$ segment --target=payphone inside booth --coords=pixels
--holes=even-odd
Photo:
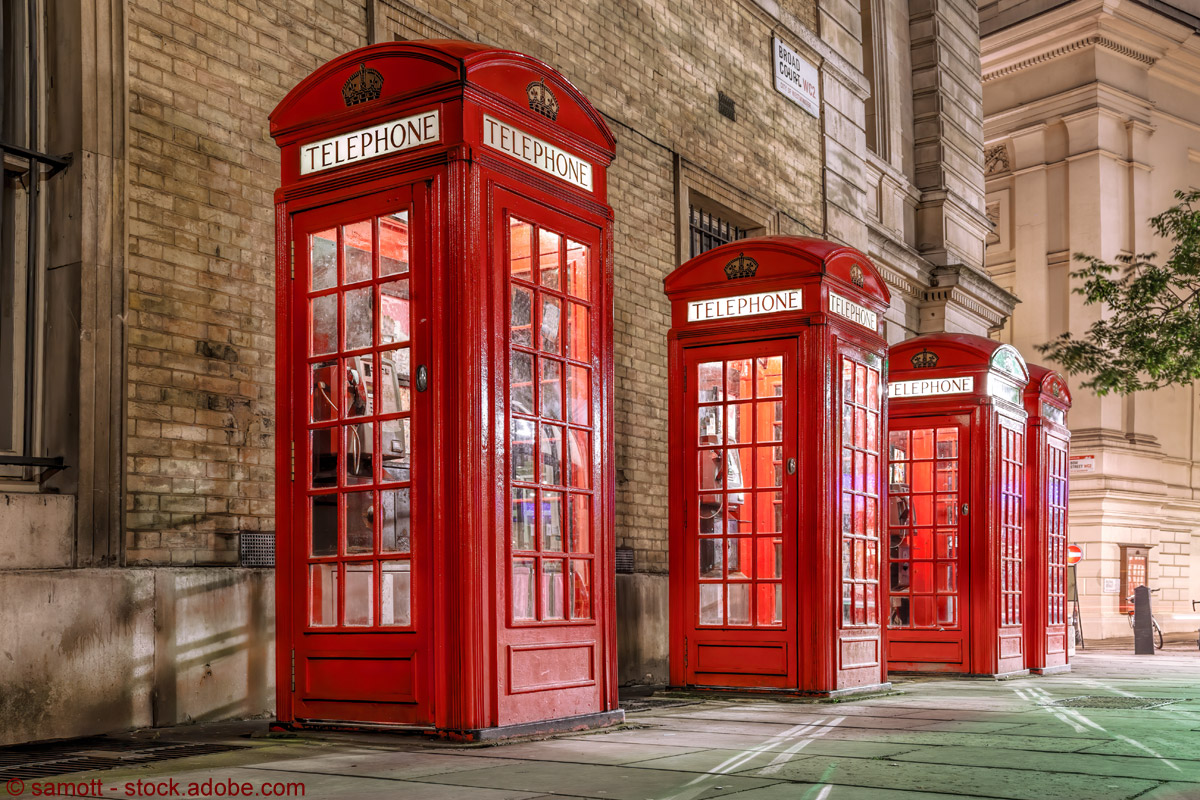
[[[607,203],[606,170],[614,155],[614,141],[600,114],[561,74],[527,55],[467,42],[420,41],[371,45],[336,58],[299,83],[271,114],[271,132],[281,149],[282,186],[277,192],[277,716],[282,725],[410,728],[475,740],[619,722],[615,662],[612,431],[612,213]]]
[[[890,301],[888,290],[867,258],[853,249],[817,239],[779,236],[742,240],[713,249],[680,266],[664,280],[672,305],[670,345],[670,494],[671,684],[701,688],[750,688],[830,696],[886,686],[881,642],[880,535],[883,495],[882,449],[886,342],[881,334],[882,316]]]
[[[1059,372],[1029,363],[1030,380],[1024,392],[1024,403],[1028,414],[1027,499],[1027,598],[1026,645],[1027,665],[1033,673],[1046,674],[1069,671],[1069,640],[1071,624],[1068,587],[1068,515],[1070,431],[1067,426],[1067,416],[1072,400],[1065,377]]]
[[[1025,673],[1024,638],[1029,590],[1026,574],[1026,414],[1022,397],[1029,375],[1021,355],[1011,346],[968,334],[933,334],[914,338],[893,346],[889,351],[887,617],[888,670],[927,671],[997,676]]]

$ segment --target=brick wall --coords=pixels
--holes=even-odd
[[[548,7],[439,0],[416,7],[397,0],[378,0],[371,16],[362,4],[309,1],[267,3],[134,0],[130,13],[130,244],[128,531],[129,563],[229,563],[236,560],[236,532],[273,528],[273,190],[278,182],[277,152],[267,133],[266,114],[291,87],[320,63],[366,42],[369,17],[375,21],[375,39],[464,37],[530,53],[561,70],[604,112],[618,139],[618,159],[612,170],[610,202],[615,208],[617,524],[618,544],[634,547],[639,571],[666,572],[666,416],[668,308],[660,281],[678,264],[676,159],[759,208],[770,209],[767,231],[780,218],[792,229],[821,229],[820,133],[817,121],[773,91],[770,45],[776,21],[751,4],[696,0],[643,4],[635,13],[619,2]],[[789,0],[786,17],[813,24],[815,2]],[[717,115],[717,90],[735,98],[737,122]]]
[[[267,131],[267,114],[293,85],[324,61],[366,42],[366,6],[325,0],[131,0],[128,25],[129,225],[127,563],[236,563],[236,532],[273,529],[273,191],[279,179],[278,152]]]

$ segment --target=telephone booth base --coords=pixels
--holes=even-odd
[[[1062,664],[1064,665],[1051,666],[1039,668],[1030,668],[1029,673],[1036,675],[1053,675],[1067,673],[1071,672],[1071,664]]]
[[[293,731],[362,731],[404,734],[420,734],[457,742],[474,743],[496,742],[527,737],[544,736],[598,729],[620,724],[626,720],[623,708],[611,711],[600,712],[569,717],[503,726],[469,729],[442,729],[426,726],[392,725],[346,722],[292,723],[273,721],[269,729],[274,732]]]

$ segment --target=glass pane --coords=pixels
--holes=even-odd
[[[753,363],[752,359],[740,359],[727,362],[725,378],[727,397],[731,399],[748,399],[752,398]]]
[[[756,505],[755,524],[755,532],[760,534],[765,533],[775,533],[781,531],[782,511],[782,492],[756,492],[754,496]]]
[[[331,288],[337,284],[336,241],[336,229],[332,229],[311,234],[311,278],[310,291],[318,291]]]
[[[890,587],[893,592],[907,592],[910,585],[910,564],[904,561],[893,561],[890,566]],[[901,544],[899,549],[903,550],[903,544]],[[893,548],[894,554],[897,548]]]
[[[374,449],[373,434],[373,426],[369,423],[358,423],[344,427],[346,462],[346,485],[361,485],[373,483],[373,469],[372,454]]]
[[[910,557],[917,559],[928,559],[933,557],[933,534],[931,530],[927,529],[916,529],[909,535],[908,542],[910,546]]]
[[[385,490],[381,493],[382,509],[381,550],[389,552],[409,552],[411,545],[411,509],[410,488]]]
[[[714,450],[702,450],[698,452],[698,485],[701,490],[719,489],[723,488],[724,470],[722,466],[722,457],[725,451],[720,449]]]
[[[912,444],[912,458],[917,459],[933,459],[933,431],[928,429],[911,430]]]
[[[583,244],[568,239],[566,252],[567,266],[567,293],[586,301],[589,297],[589,281],[588,248]]]
[[[911,564],[911,588],[914,593],[933,593],[933,565],[928,562],[915,562]]]
[[[723,532],[723,519],[722,515],[723,505],[722,495],[714,494],[706,494],[700,496],[699,509],[699,534],[711,534]]]
[[[880,409],[880,388],[879,373],[875,370],[869,369],[867,373],[868,384],[867,389],[867,393],[868,407],[874,410]]]
[[[958,465],[956,461],[937,462],[937,490],[951,492],[957,490]]]
[[[562,362],[542,357],[540,361],[541,372],[540,383],[541,416],[550,419],[562,420]]]
[[[379,374],[376,383],[380,400],[380,414],[390,414],[409,411],[411,407],[411,385],[410,352],[407,347],[379,353]]]
[[[937,458],[957,458],[958,429],[954,428],[949,429],[938,429],[936,437]]]
[[[312,471],[311,484],[313,488],[336,486],[338,481],[339,448],[335,443],[335,437],[340,434],[340,428],[326,428],[313,431],[311,437]]]
[[[760,402],[756,404],[756,439],[760,442],[774,442],[781,441],[782,435],[783,403],[778,401]]]
[[[407,272],[409,267],[408,211],[403,211],[379,217],[379,252],[380,272],[382,276]]]
[[[517,285],[513,285],[511,291],[510,320],[510,340],[512,344],[528,347],[532,347],[533,304],[533,290]]]
[[[933,462],[917,462],[912,465],[913,491],[927,493],[933,491]]]
[[[312,402],[311,411],[311,421],[318,422],[336,419],[338,415],[337,399],[338,395],[334,388],[337,384],[337,361],[324,361],[311,365]]]
[[[739,533],[748,534],[753,532],[752,521],[753,508],[751,504],[745,502],[746,495],[742,493],[733,493],[725,496],[730,499],[727,517],[727,532],[733,534]]]
[[[757,549],[755,567],[755,577],[762,579],[782,579],[782,537],[764,537],[756,539]]]
[[[891,597],[890,602],[891,610],[889,624],[894,627],[907,627],[910,623],[910,610],[909,599],[906,597]]]
[[[587,619],[591,617],[591,562],[584,560],[571,560],[569,580],[570,613],[571,619]]]
[[[536,577],[535,570],[536,562],[534,558],[514,559],[512,571],[512,615],[514,620],[531,620],[535,618],[535,599]]]
[[[591,362],[590,343],[590,333],[589,310],[580,303],[568,302],[567,355],[573,360]]]
[[[733,489],[743,488],[750,483],[752,473],[751,454],[751,448],[741,448],[735,449],[731,448],[726,451],[728,472],[726,488]],[[738,503],[742,502],[739,498]]]
[[[700,624],[707,625],[719,625],[724,623],[724,608],[723,585],[718,583],[708,583],[699,585],[700,619]]]
[[[535,436],[536,426],[534,422],[526,420],[515,419],[511,420],[511,438],[510,436],[512,478],[519,481],[534,482],[534,462]]]
[[[373,522],[374,518],[373,493],[367,491],[345,493],[346,507],[346,554],[369,553],[373,551]]]
[[[844,401],[848,403],[853,402],[854,394],[854,363],[848,359],[843,359],[842,364],[842,397]]]
[[[855,403],[860,406],[866,406],[866,367],[861,364],[855,364]]]
[[[891,431],[888,438],[890,455],[890,460],[907,460],[909,452],[909,431]]]
[[[381,459],[384,481],[411,481],[411,422],[409,417],[379,422],[381,433]]]
[[[398,280],[380,285],[380,345],[407,342],[410,337],[410,315],[409,280]]]
[[[532,281],[532,225],[521,221],[514,218],[510,220],[510,269],[512,277],[527,281]]]
[[[373,323],[372,290],[369,286],[344,292],[346,317],[345,324],[345,350],[351,350],[371,346]]]
[[[381,626],[411,626],[411,579],[410,562],[406,560],[381,562],[380,588],[381,600]]]
[[[346,567],[345,610],[345,626],[368,626],[372,624],[374,574],[373,576],[373,563],[348,563]]]
[[[591,487],[592,467],[590,443],[590,434],[585,431],[570,428],[567,432],[568,444],[568,460],[570,472],[568,482],[571,487],[579,489],[587,489]]]
[[[699,577],[711,579],[723,579],[723,540],[719,538],[701,538],[699,542],[700,553],[699,564]]]
[[[912,503],[912,517],[911,524],[925,526],[933,524],[933,497],[930,495],[918,495],[910,498]]]
[[[842,623],[845,625],[853,624],[852,589],[852,585],[845,582],[842,586]]]
[[[783,395],[782,384],[783,375],[782,374],[783,360],[782,355],[758,358],[757,387],[757,397],[779,397]]]
[[[703,446],[719,444],[724,426],[723,419],[725,407],[720,405],[713,406],[699,406],[698,411],[698,443]]]
[[[561,265],[561,238],[558,234],[542,229],[539,233],[539,281],[542,285],[557,290],[562,291],[561,280],[562,276]]]
[[[752,571],[752,539],[748,537],[731,537],[726,540],[726,552],[727,578],[749,578]]]
[[[935,616],[934,609],[934,597],[930,596],[917,596],[912,598],[913,618],[913,625],[917,627],[933,627]]]
[[[311,554],[315,557],[338,555],[338,507],[337,494],[329,495],[316,495],[311,498],[312,539],[311,544]]]
[[[866,419],[866,449],[874,452],[878,452],[879,446],[879,415],[874,412],[868,412]]]
[[[723,365],[721,361],[700,363],[698,367],[698,402],[715,402],[723,399],[722,384],[722,373]]]
[[[510,352],[510,411],[514,413],[534,415],[533,371],[534,356],[530,354],[515,350]]]
[[[344,260],[344,283],[354,283],[370,279],[372,275],[372,258],[373,246],[372,235],[373,223],[371,219],[342,227]]]
[[[564,484],[563,463],[563,428],[559,426],[542,424],[541,428],[540,443],[540,460],[539,481],[544,484],[560,485]]]
[[[562,301],[549,295],[541,295],[541,315],[539,345],[539,349],[552,353],[561,353],[562,305]]]
[[[337,294],[315,298],[311,301],[312,311],[311,345],[310,352],[313,355],[327,354],[336,352],[338,348],[337,333]]]
[[[730,443],[751,443],[753,434],[752,421],[752,403],[737,403],[726,406],[727,419],[725,430],[726,441]]]
[[[514,551],[531,551],[535,549],[535,489],[514,487],[512,491],[511,506],[511,528],[510,532],[511,546]]]
[[[951,593],[956,592],[956,565],[951,563],[937,565],[937,576],[936,587],[938,592],[942,592]]]
[[[590,370],[586,367],[568,365],[566,390],[567,394],[567,418],[571,423],[586,425],[590,423]]]
[[[591,512],[591,499],[588,495],[573,494],[569,495],[569,539],[568,548],[571,553],[582,554],[591,553],[591,537],[590,533],[592,521]]]
[[[310,574],[310,618],[312,626],[333,626],[337,624],[338,593],[337,580],[338,565],[334,563],[312,564]]]
[[[543,619],[565,619],[565,586],[564,561],[555,559],[542,559],[542,589]]]
[[[936,502],[936,524],[940,526],[945,525],[953,525],[957,524],[957,502],[954,496],[947,497],[939,497]]]
[[[371,355],[346,358],[344,362],[344,375],[346,387],[344,406],[346,417],[358,417],[371,414],[372,387]]]
[[[750,584],[743,583],[727,584],[728,598],[728,625],[750,625]]]
[[[956,611],[956,597],[952,596],[937,596],[937,621],[939,625],[953,625],[957,624]]]
[[[756,448],[756,486],[769,488],[782,486],[783,467],[782,460],[782,448],[777,446]]]
[[[542,552],[563,552],[563,531],[564,525],[563,492],[543,491],[541,501],[541,526]]]
[[[954,531],[938,531],[936,536],[937,540],[937,557],[941,559],[957,559],[957,533]]]

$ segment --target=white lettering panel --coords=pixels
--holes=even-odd
[[[832,291],[829,294],[829,308],[830,312],[856,323],[874,332],[878,331],[878,322],[876,313]]]
[[[779,39],[775,37],[774,46],[775,89],[815,117],[820,117],[820,97],[818,69]]]
[[[695,322],[802,310],[802,289],[792,289],[688,302],[688,322]]]
[[[965,393],[971,393],[974,389],[974,380],[972,376],[953,377],[893,382],[888,383],[888,397],[892,399]]]
[[[490,116],[485,114],[483,120],[485,145],[511,156],[559,179],[588,191],[593,191],[593,166],[588,162],[574,156],[555,146]]]
[[[440,119],[437,109],[397,120],[383,123],[302,146],[300,152],[300,174],[305,175],[440,141]]]

